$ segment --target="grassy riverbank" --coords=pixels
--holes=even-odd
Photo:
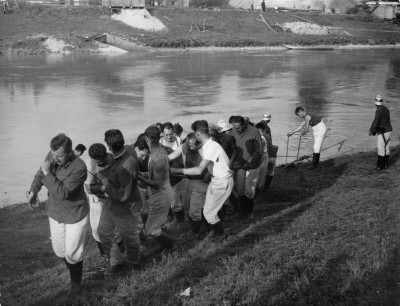
[[[375,153],[361,153],[324,161],[320,169],[313,171],[306,170],[307,165],[300,165],[295,168],[278,168],[269,192],[259,195],[255,210],[255,220],[227,219],[228,240],[222,243],[211,242],[207,238],[200,242],[193,242],[187,223],[179,228],[172,224],[170,230],[178,242],[173,250],[158,257],[145,259],[142,270],[115,277],[108,277],[104,280],[95,280],[85,273],[83,294],[79,297],[68,298],[66,291],[68,275],[62,263],[52,254],[47,221],[43,208],[33,212],[25,206],[12,207],[0,210],[0,270],[1,292],[0,303],[6,305],[58,305],[71,303],[89,305],[341,305],[396,305],[400,298],[400,278],[399,247],[400,243],[399,164],[400,151],[397,147],[392,154],[390,169],[378,173],[371,172],[375,159]],[[84,261],[85,271],[100,264],[94,242],[90,237]],[[190,296],[179,296],[180,292],[190,287]]]
[[[158,48],[217,47],[249,47],[278,46],[284,44],[318,45],[323,44],[392,44],[400,42],[400,28],[389,21],[378,20],[367,14],[352,15],[326,14],[311,12],[282,12],[268,11],[262,14],[271,24],[306,21],[321,26],[330,27],[330,35],[304,35],[279,32],[275,33],[264,24],[258,21],[260,12],[240,10],[224,9],[219,11],[211,10],[176,8],[159,8],[150,10],[151,14],[156,17],[166,26],[167,30],[161,31],[147,31],[130,27],[123,23],[112,19],[110,10],[99,7],[66,7],[31,5],[21,5],[21,9],[11,14],[0,15],[0,52],[18,54],[41,54],[49,52],[44,43],[48,37],[60,39],[69,45],[63,51],[88,52],[95,51],[96,47],[84,38],[103,33],[112,34],[143,46]],[[200,31],[204,24],[207,31]],[[199,30],[194,24],[199,24]]]

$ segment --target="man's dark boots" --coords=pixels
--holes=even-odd
[[[240,207],[240,202],[239,198],[234,191],[232,191],[229,197],[229,201],[231,204],[233,208],[233,212],[231,213],[235,213],[239,211]]]
[[[69,268],[71,282],[71,286],[69,292],[71,294],[79,294],[81,289],[82,276],[83,268],[83,261],[81,261],[75,264],[71,264],[67,262],[65,258],[63,260],[67,266],[68,270]]]
[[[214,236],[218,236],[219,237],[224,236],[224,227],[222,222],[220,221],[215,224],[212,224],[211,226],[213,230],[214,234]]]
[[[264,190],[268,190],[271,184],[273,177],[274,176],[268,175],[267,175],[264,187]]]
[[[218,211],[217,215],[219,219],[223,221],[225,218],[227,213],[228,205],[224,204],[220,210]]]
[[[185,219],[185,214],[183,209],[181,210],[180,210],[176,212],[174,212],[175,218],[177,223],[184,223]]]
[[[248,209],[247,197],[243,195],[239,196],[238,195],[240,205],[239,206],[240,215],[246,214]]]
[[[199,234],[202,222],[202,220],[197,220],[199,221],[192,220],[189,216],[189,220],[191,227],[191,229],[194,236],[195,234],[195,236]]]
[[[384,159],[384,163],[383,164],[385,169],[387,169],[389,166],[389,158],[390,156],[389,155],[385,155]]]
[[[121,254],[125,252],[126,252],[126,246],[123,240],[119,241],[117,244],[119,249],[121,253]]]
[[[385,164],[385,156],[382,156],[378,155],[377,163],[375,169],[376,170],[384,170]]]
[[[314,164],[315,168],[317,168],[319,167],[320,157],[320,153],[315,153],[316,157],[315,162],[315,166]]]
[[[246,216],[247,218],[251,219],[255,216],[253,216],[253,212],[254,206],[255,198],[247,198],[248,205],[248,209],[247,213],[248,212]]]
[[[148,216],[148,214],[142,213],[144,214],[140,214],[142,220],[143,226],[145,226],[147,222]]]
[[[313,156],[312,165],[307,169],[312,170],[318,168],[319,165],[320,153],[313,153]]]
[[[162,232],[159,236],[154,239],[162,246],[162,250],[166,248],[167,249],[168,249],[172,248],[173,244],[173,240],[164,233]]]
[[[99,250],[101,256],[103,257],[105,256],[105,252],[101,242],[97,241],[96,242],[97,246]]]

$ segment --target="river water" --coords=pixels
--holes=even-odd
[[[178,122],[184,127],[184,134],[190,132],[190,124],[197,119],[205,119],[213,123],[237,114],[247,116],[257,123],[267,109],[272,115],[271,126],[274,144],[279,145],[278,164],[286,162],[287,132],[294,129],[302,121],[294,115],[294,109],[299,105],[323,117],[328,129],[323,149],[346,139],[338,153],[339,146],[335,146],[322,152],[321,159],[342,153],[360,151],[374,148],[376,140],[367,134],[374,115],[374,96],[379,93],[383,95],[391,111],[394,128],[397,132],[400,95],[400,53],[396,50],[364,50],[307,51],[289,51],[171,52],[132,53],[121,55],[55,55],[39,57],[16,57],[0,56],[0,207],[23,202],[33,177],[49,149],[50,138],[63,131],[73,140],[73,145],[83,143],[87,147],[96,142],[103,142],[104,131],[111,128],[119,128],[125,136],[127,143],[133,143],[138,135],[150,124],[167,121]],[[289,143],[288,161],[294,160],[298,154],[299,136],[291,136]],[[301,140],[299,156],[312,153],[312,132]],[[46,199],[46,189],[40,193],[40,199]],[[399,142],[395,132],[393,136],[394,142]],[[83,158],[88,159],[87,151]]]

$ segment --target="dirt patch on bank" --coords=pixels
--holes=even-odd
[[[127,9],[125,10],[121,10],[121,12],[116,14],[112,15],[112,19],[120,21],[132,27],[149,31],[160,31],[166,29],[165,25],[157,18],[153,16],[145,9],[141,9],[133,10]]]
[[[329,29],[323,26],[318,26],[320,25],[304,22],[293,22],[291,23],[285,23],[282,25],[286,30],[290,30],[292,33],[304,35],[329,35]]]

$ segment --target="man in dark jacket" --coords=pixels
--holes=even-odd
[[[378,158],[375,170],[382,170],[388,168],[389,161],[390,147],[390,142],[392,127],[390,121],[390,113],[387,107],[383,106],[383,98],[381,95],[377,95],[375,99],[375,103],[376,107],[375,117],[371,125],[369,135],[373,136],[377,135]]]
[[[48,189],[47,214],[49,218],[52,246],[55,254],[64,261],[70,272],[71,285],[70,290],[70,294],[79,294],[81,287],[83,263],[83,254],[85,243],[88,220],[89,207],[84,188],[84,183],[87,177],[87,169],[85,164],[73,151],[71,139],[64,134],[59,134],[50,141],[50,151],[32,183],[29,194],[29,203],[35,203],[37,195],[43,185]]]
[[[114,129],[105,132],[105,142],[113,154],[113,162],[107,182],[100,188],[108,196],[102,210],[98,229],[98,233],[105,252],[108,258],[110,258],[110,252],[114,236],[115,229],[118,231],[126,246],[128,263],[134,268],[139,266],[140,262],[140,246],[138,230],[138,218],[142,203],[138,185],[139,168],[137,159],[126,149],[124,139],[120,130]],[[127,265],[125,264],[121,264],[111,267],[111,272],[118,272]]]
[[[233,167],[235,171],[236,181],[235,190],[239,197],[241,204],[244,217],[253,218],[253,211],[255,192],[256,187],[258,182],[259,170],[264,149],[260,133],[256,128],[246,123],[242,116],[234,116],[230,118],[233,126],[233,130],[231,134],[236,140],[237,154]]]

